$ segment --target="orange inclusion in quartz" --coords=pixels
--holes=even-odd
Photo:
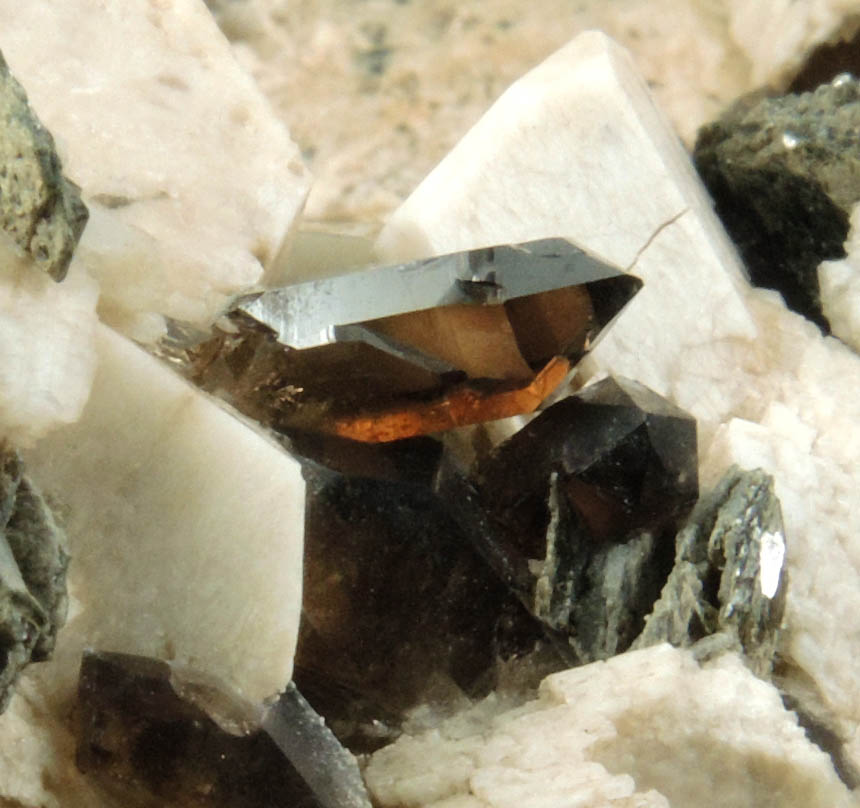
[[[351,439],[366,442],[385,442],[447,430],[456,427],[470,425],[533,412],[564,379],[571,368],[570,361],[562,357],[554,357],[541,370],[530,383],[522,387],[492,392],[482,392],[469,387],[459,387],[444,397],[428,402],[419,402],[373,414],[339,418],[323,426],[323,430]]]

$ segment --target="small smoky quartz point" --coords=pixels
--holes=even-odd
[[[641,647],[667,641],[677,646],[693,646],[702,656],[729,648],[741,652],[752,671],[761,676],[770,675],[784,613],[787,584],[786,543],[779,501],[775,493],[773,478],[761,470],[747,471],[732,466],[726,473],[714,490],[702,498],[677,536],[674,565],[657,603],[635,645]]]
[[[301,283],[240,299],[228,315],[222,334],[194,349],[192,377],[204,388],[227,396],[238,409],[274,428],[323,431],[360,441],[390,441],[534,411],[558,386],[640,287],[642,281],[598,260],[561,238],[485,248]]]
[[[0,445],[0,713],[7,706],[15,680],[23,668],[30,663],[47,659],[53,650],[58,630],[65,621],[67,605],[66,574],[68,560],[65,535],[39,491],[25,474],[17,452],[5,445]]]
[[[78,728],[76,761],[79,769],[113,802],[137,808],[208,806],[215,808],[367,808],[370,804],[354,759],[340,746],[320,718],[290,685],[287,694],[267,708],[250,705],[204,676],[160,660],[140,656],[89,651],[82,658],[76,713]]]
[[[563,632],[579,663],[607,658],[627,649],[640,632],[671,568],[674,534],[698,496],[696,420],[642,385],[622,378],[607,378],[548,408],[479,464],[477,472],[479,494],[504,558],[529,575],[516,577],[520,596],[537,618],[554,631]]]

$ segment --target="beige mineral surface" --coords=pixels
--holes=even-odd
[[[541,685],[540,698],[515,709],[501,710],[493,697],[427,732],[404,737],[373,755],[365,774],[373,797],[386,808],[554,808],[560,806],[646,808],[713,807],[750,808],[854,805],[852,797],[836,776],[828,757],[807,739],[794,714],[784,709],[777,689],[753,676],[738,658],[728,654],[702,669],[688,653],[664,644],[550,676]]]
[[[291,263],[278,260],[308,191],[309,177],[284,121],[319,178],[309,201],[309,219],[366,228],[388,218],[377,245],[380,256],[393,258],[562,235],[646,279],[645,288],[587,363],[578,384],[611,372],[629,375],[673,399],[700,419],[703,484],[711,484],[731,461],[773,473],[785,516],[790,584],[783,652],[785,687],[844,743],[847,763],[860,770],[860,543],[860,468],[860,357],[786,309],[775,294],[748,291],[741,269],[671,126],[686,140],[734,96],[767,82],[783,88],[815,44],[855,33],[852,3],[830,1],[626,0],[524,4],[515,0],[449,2],[211,0],[230,46],[197,0],[0,2],[0,48],[58,143],[66,173],[81,186],[92,217],[65,282],[55,284],[0,243],[0,430],[28,450],[25,459],[70,531],[72,611],[54,660],[28,670],[0,724],[0,805],[27,808],[100,804],[73,765],[69,712],[77,658],[84,644],[175,659],[207,670],[256,701],[279,690],[289,677],[299,608],[303,484],[296,464],[265,436],[199,393],[109,326],[145,342],[164,333],[164,316],[206,325],[237,290],[287,276]],[[685,653],[659,646],[551,677],[536,700],[511,711],[494,698],[430,731],[409,735],[373,756],[366,775],[379,805],[449,808],[592,806],[837,806],[853,804],[827,756],[809,742],[773,686],[756,679],[731,655],[701,668]],[[305,277],[369,257],[366,241],[326,243],[306,234],[297,244]],[[857,329],[850,261],[822,274],[840,334],[849,342]],[[598,25],[628,47],[632,55],[601,34],[572,35]],[[504,88],[545,58],[488,110]]]
[[[98,286],[78,262],[74,262],[65,280],[60,285],[37,269],[30,260],[21,256],[10,239],[0,233],[0,436],[20,446],[28,445],[59,425],[73,422],[79,417],[88,396],[96,365],[94,336],[97,320],[95,310],[98,297]]]
[[[811,49],[822,42],[851,36],[856,29],[856,3],[851,0],[765,0],[753,3],[738,0],[552,0],[529,4],[516,0],[423,0],[366,0],[359,4],[328,0],[207,0],[237,53],[291,129],[316,178],[307,207],[308,217],[332,222],[381,221],[484,112],[505,87],[583,30],[600,27],[628,49],[675,128],[689,144],[698,128],[739,95],[767,84],[784,89]]]
[[[846,257],[842,259],[824,262],[819,266],[818,273],[823,312],[830,323],[833,334],[860,353],[860,205],[856,205],[852,212],[849,236],[844,246]]]
[[[81,187],[91,218],[76,257],[101,284],[100,313],[103,319],[137,339],[151,340],[164,331],[162,315],[206,325],[234,292],[262,281],[265,266],[273,261],[310,187],[308,174],[284,124],[275,119],[252,79],[241,68],[200,0],[132,1],[107,5],[96,0],[34,0],[26,3],[0,2],[0,46],[13,73],[24,86],[35,111],[55,137],[66,174]]]

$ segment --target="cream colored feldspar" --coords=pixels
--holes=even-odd
[[[581,36],[511,87],[393,215],[379,237],[378,247],[386,258],[563,235],[642,277],[646,284],[582,366],[586,380],[609,372],[632,377],[665,395],[698,418],[704,483],[714,482],[733,458],[747,468],[761,466],[774,476],[785,516],[790,581],[782,655],[797,682],[805,681],[801,702],[838,731],[855,766],[860,760],[860,684],[860,631],[855,617],[860,611],[860,514],[856,493],[860,488],[860,357],[836,340],[822,337],[816,327],[785,308],[776,293],[750,290],[742,279],[740,265],[681,147],[651,103],[626,54],[601,33]],[[735,418],[755,426],[755,441],[748,431],[737,432],[729,450],[706,451],[715,435],[721,440]]]
[[[119,4],[89,0],[31,0],[25,3],[4,0],[0,2],[0,49],[29,96],[32,107],[55,137],[66,174],[80,185],[92,216],[77,255],[101,284],[100,313],[105,320],[139,339],[154,339],[164,330],[160,314],[207,325],[232,293],[262,281],[265,267],[273,261],[309,189],[309,177],[284,125],[276,119],[251,78],[236,64],[229,46],[200,0],[125,0]]]
[[[60,424],[70,423],[79,417],[88,396],[96,365],[94,342],[98,288],[81,265],[74,262],[65,280],[58,285],[28,258],[21,256],[9,237],[0,233],[0,437],[17,446],[27,446]]]
[[[818,275],[823,313],[828,319],[833,334],[860,353],[860,203],[853,208],[851,218],[851,229],[844,247],[847,256],[842,259],[822,262],[818,269]]]
[[[493,697],[431,731],[403,738],[374,754],[365,772],[368,785],[379,805],[401,808],[536,808],[620,806],[627,808],[746,808],[827,806],[833,808],[855,804],[835,773],[828,757],[807,739],[794,714],[784,710],[778,690],[753,676],[736,656],[728,655],[701,669],[688,652],[661,645],[550,676],[541,685],[539,699],[512,710],[501,710]]]
[[[69,586],[77,607],[59,638],[55,676],[64,674],[64,664],[76,666],[82,647],[175,659],[219,678],[255,703],[280,691],[289,682],[300,609],[304,487],[299,464],[272,441],[198,391],[136,345],[101,325],[97,338],[99,363],[91,397],[79,422],[54,433],[24,457],[31,475],[56,502],[66,521],[70,547]]]
[[[72,708],[81,653],[85,647],[175,660],[211,675],[256,703],[280,691],[290,679],[300,611],[304,484],[298,463],[271,440],[181,379],[168,367],[108,327],[98,326],[96,336],[98,366],[90,397],[78,422],[57,430],[24,455],[28,470],[49,498],[68,533],[70,612],[51,661],[29,666],[19,682],[7,712],[0,716],[0,805],[76,807],[105,805],[75,769]]]

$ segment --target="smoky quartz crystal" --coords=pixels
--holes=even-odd
[[[398,265],[378,267],[265,292],[237,301],[217,338],[200,344],[193,352],[193,379],[206,389],[224,395],[243,412],[278,430],[297,429],[321,431],[361,441],[389,441],[534,411],[567,376],[570,368],[594,346],[599,336],[641,286],[640,280],[601,262],[561,238],[485,248]]]

